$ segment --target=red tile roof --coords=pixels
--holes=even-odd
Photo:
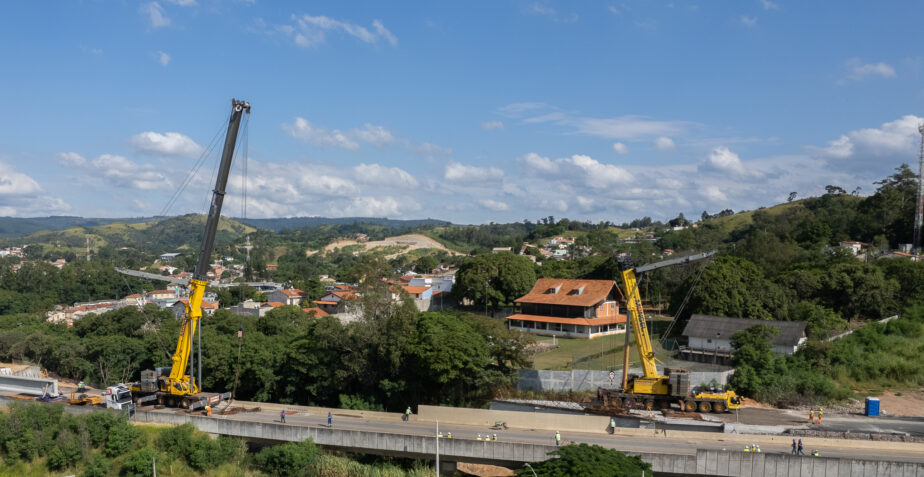
[[[404,286],[403,288],[410,294],[420,294],[425,292],[426,290],[432,288],[429,286]]]
[[[279,291],[283,292],[282,293],[289,297],[306,297],[307,293],[299,289],[284,289]]]
[[[307,313],[315,313],[316,317],[321,317],[328,316],[329,314],[323,310],[322,310],[318,307],[314,307],[310,308],[303,308],[302,310]]]
[[[270,306],[274,308],[285,306],[287,306],[283,303],[279,302],[266,302],[265,305]]]
[[[314,303],[320,305],[336,305],[340,302],[334,301],[329,301],[319,300],[315,300]]]
[[[519,320],[550,323],[573,324],[588,326],[595,326],[609,324],[617,324],[626,323],[626,315],[618,315],[609,317],[593,318],[568,318],[532,315],[518,314],[508,316],[507,320]]]
[[[540,278],[529,293],[515,300],[515,302],[524,303],[554,304],[576,306],[593,306],[607,299],[616,285],[614,280],[557,279],[553,278]],[[558,288],[557,293],[549,293],[549,289]],[[579,292],[583,286],[583,291]]]

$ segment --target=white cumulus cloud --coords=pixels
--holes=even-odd
[[[499,180],[503,178],[504,174],[502,170],[495,167],[490,167],[484,168],[475,166],[465,165],[454,161],[447,164],[444,171],[444,179],[459,182],[475,182]]]
[[[848,71],[847,79],[859,81],[876,76],[884,78],[892,78],[896,76],[896,71],[892,66],[884,62],[874,63],[864,63],[858,58],[850,58],[844,63]],[[841,83],[845,82],[842,78]]]
[[[304,118],[297,117],[293,124],[284,124],[283,129],[290,135],[295,138],[300,139],[320,147],[334,147],[352,150],[359,149],[359,144],[345,133],[337,129],[332,130],[322,127],[313,125]]]
[[[376,164],[367,164],[363,163],[354,167],[355,176],[358,181],[365,183],[371,183],[402,187],[413,187],[419,185],[419,182],[409,173],[397,167],[389,167]]]
[[[584,183],[591,188],[601,189],[617,185],[624,185],[629,183],[633,179],[633,175],[623,168],[609,164],[604,164],[586,155],[574,155],[569,158],[564,158],[557,161],[562,165],[562,169],[567,169],[573,171],[578,171],[581,173]]]
[[[656,138],[653,142],[654,147],[659,150],[665,150],[674,149],[675,145],[674,141],[670,137],[662,136]]]
[[[0,216],[19,216],[52,215],[70,212],[70,206],[59,198],[47,196],[37,181],[28,175],[17,171],[12,166],[0,161]]]
[[[834,158],[843,159],[858,157],[915,157],[915,146],[920,137],[918,129],[919,125],[924,124],[924,118],[912,115],[906,115],[899,119],[884,123],[878,128],[869,128],[852,131],[834,140],[830,141],[827,147],[821,149],[824,155]]]
[[[612,145],[613,150],[617,154],[626,154],[629,152],[628,148],[626,144],[619,142],[617,142]]]
[[[757,18],[755,17],[751,17],[746,15],[742,15],[740,18],[740,22],[744,25],[750,28],[751,27],[755,26],[757,22]]]
[[[167,66],[171,60],[171,56],[163,51],[159,51],[157,55],[158,61],[162,66]]]
[[[737,176],[742,176],[746,174],[745,169],[738,155],[722,145],[714,148],[703,163],[698,169],[703,172],[715,172]]]
[[[488,131],[492,131],[503,130],[505,127],[503,122],[498,120],[494,120],[490,121],[486,121],[481,123],[481,128]]]
[[[509,206],[505,202],[488,199],[484,199],[477,202],[487,209],[494,211],[505,211],[509,209]]]
[[[536,153],[530,152],[517,159],[529,168],[539,172],[548,173],[553,173],[558,171],[558,165],[553,161]]]
[[[196,157],[203,153],[203,148],[190,138],[180,133],[176,132],[156,133],[158,132],[148,131],[136,135],[131,138],[129,142],[138,152],[147,153],[165,156],[186,157]]]

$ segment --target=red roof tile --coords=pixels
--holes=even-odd
[[[524,303],[554,304],[576,306],[593,306],[607,299],[616,285],[613,280],[594,280],[572,279],[540,278],[529,293],[515,300],[515,302]],[[557,293],[549,293],[549,289],[557,288]]]
[[[330,314],[322,310],[318,307],[313,307],[311,308],[305,308],[301,309],[305,312],[309,314],[313,312],[315,313],[317,317],[322,317],[327,316]]]

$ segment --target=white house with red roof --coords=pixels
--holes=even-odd
[[[615,282],[611,280],[594,280],[543,278],[538,280],[530,292],[514,301],[521,305],[521,312],[507,317],[508,328],[541,335],[557,336],[588,339],[613,334],[624,333],[626,328],[626,315],[619,313],[619,305],[617,299],[619,292]]]
[[[279,302],[285,305],[290,305],[299,306],[303,300],[307,298],[308,294],[300,289],[282,289],[271,292],[267,296],[267,302]]]

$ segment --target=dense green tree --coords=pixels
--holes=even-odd
[[[487,302],[495,306],[505,303],[509,303],[528,292],[535,283],[536,279],[535,267],[531,260],[525,257],[506,252],[495,254],[484,254],[478,255],[462,264],[456,275],[456,280],[451,293],[457,300],[470,299],[474,305],[479,305]]]
[[[707,266],[692,293],[684,313],[702,313],[720,316],[768,319],[786,317],[785,296],[782,290],[777,284],[765,279],[761,270],[748,260],[736,257],[720,257]],[[678,290],[678,294],[685,294],[692,286],[693,276]],[[682,295],[677,295],[671,302],[675,306],[682,302]]]
[[[562,446],[549,454],[556,458],[530,464],[532,469],[525,467],[517,470],[517,475],[524,476],[532,476],[534,471],[537,477],[632,477],[646,475],[651,475],[651,464],[646,463],[639,456],[628,456],[621,452],[596,445],[590,445],[582,443]]]

